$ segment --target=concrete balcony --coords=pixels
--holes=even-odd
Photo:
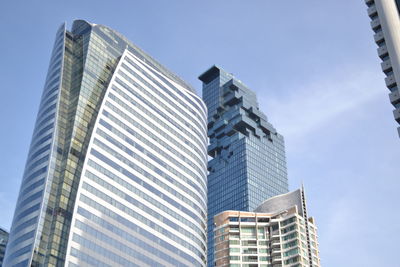
[[[374,39],[377,44],[378,44],[384,41],[384,36],[382,31],[380,31],[374,34]]]
[[[391,88],[395,86],[396,85],[396,81],[394,75],[392,74],[388,76],[385,79],[385,83],[388,88]]]
[[[372,20],[371,21],[370,23],[371,27],[374,31],[378,30],[381,26],[381,24],[379,19],[378,17]]]
[[[279,250],[273,250],[271,254],[273,256],[281,256],[281,251]]]
[[[370,6],[367,10],[369,17],[373,17],[373,16],[377,15],[377,10],[375,5],[371,5],[373,6]]]
[[[282,260],[282,257],[280,256],[274,256],[276,257],[272,257],[272,263],[275,264],[281,264]]]
[[[392,67],[390,59],[386,59],[388,60],[383,61],[381,64],[382,71],[385,73],[387,73],[392,70]]]
[[[277,232],[276,232],[271,235],[271,239],[275,239],[273,240],[277,239],[280,243],[280,234],[278,230]]]
[[[244,250],[242,254],[251,255],[253,255],[258,254],[257,249],[253,250]]]
[[[273,239],[271,245],[273,247],[280,247],[281,246],[281,242],[280,239],[276,238],[277,239]]]
[[[397,105],[396,104],[400,103],[400,94],[398,90],[391,92],[389,95],[390,100],[393,105]]]
[[[387,46],[385,45],[382,46],[377,48],[378,56],[381,58],[383,58],[388,55],[388,53]]]

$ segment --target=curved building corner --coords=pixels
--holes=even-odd
[[[191,87],[120,34],[107,27],[77,19],[69,32],[63,24],[57,33],[52,55],[14,216],[3,266],[205,266],[206,262],[207,160],[207,113],[205,105]]]

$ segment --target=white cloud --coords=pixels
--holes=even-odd
[[[271,96],[269,93],[259,92],[259,97],[262,109],[266,111],[268,117],[275,127],[286,137],[293,139],[297,139],[312,131],[324,126],[330,120],[343,113],[355,109],[361,105],[365,104],[379,94],[384,92],[384,85],[381,74],[375,71],[361,70],[357,70],[352,71],[348,70],[339,72],[335,74],[333,73],[328,77],[315,77],[314,83],[304,84],[291,88],[289,94],[278,97]]]
[[[396,236],[392,235],[397,232],[398,226],[394,227],[387,227],[389,223],[385,220],[374,220],[374,212],[379,208],[380,204],[370,199],[365,199],[364,192],[347,192],[344,194],[335,194],[335,198],[331,198],[329,202],[325,204],[325,210],[322,212],[325,216],[317,220],[322,265],[348,267],[355,266],[371,267],[380,266],[393,266],[390,257],[385,257],[379,253],[371,253],[371,251],[379,251],[382,247],[382,242],[396,242]],[[388,247],[386,254],[395,253],[395,247]],[[325,263],[323,259],[329,259]],[[396,220],[396,216],[391,219]],[[382,241],[382,236],[386,238]],[[387,213],[388,211],[383,212],[383,214]]]

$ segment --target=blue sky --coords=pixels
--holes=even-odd
[[[364,0],[299,1],[287,0],[274,1],[270,0],[227,0],[191,1],[185,0],[123,1],[15,1],[0,1],[0,22],[2,26],[0,48],[0,113],[2,124],[0,136],[0,225],[9,230],[21,179],[57,26],[66,21],[70,27],[74,19],[84,19],[109,26],[120,32],[191,84],[200,92],[201,84],[197,77],[213,64],[217,64],[233,74],[256,92],[262,109],[279,132],[285,135],[290,188],[294,189],[304,182],[308,199],[309,213],[315,217],[319,230],[319,240],[323,266],[361,266],[365,267],[394,266],[393,255],[397,255],[400,224],[398,189],[400,185],[399,139],[383,79]]]

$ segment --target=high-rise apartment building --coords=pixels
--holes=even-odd
[[[400,83],[400,8],[400,0],[365,0],[368,7],[368,14],[371,19],[371,26],[374,32],[374,39],[378,47],[377,51],[379,56],[382,60],[381,67],[386,76],[385,81],[387,87],[390,91],[389,96],[391,102],[395,109],[393,112],[395,120],[400,124],[400,93],[399,89]],[[400,127],[398,127],[398,132],[400,137]]]
[[[226,210],[252,211],[265,199],[288,192],[288,185],[283,138],[267,120],[266,116],[259,110],[256,95],[240,81],[219,67],[213,66],[199,77],[203,84],[203,97],[208,109],[208,135],[210,139],[210,144],[208,148],[208,153],[212,158],[208,164],[209,173],[208,180],[208,266],[213,266],[213,246],[213,218],[216,214]]]
[[[215,266],[220,267],[292,267],[320,267],[320,262],[317,237],[317,230],[313,217],[307,217],[306,203],[303,190],[301,189],[292,192],[270,198],[261,204],[254,212],[232,211],[225,211],[219,214],[214,217],[215,227]]]
[[[6,246],[8,241],[9,233],[5,230],[1,228],[0,229],[0,266],[2,266],[2,264],[4,257]]]
[[[206,266],[206,177],[207,152],[206,107],[191,87],[169,71],[121,35],[108,27],[77,20],[69,32],[64,24],[58,30],[30,148],[7,247],[4,266]]]

